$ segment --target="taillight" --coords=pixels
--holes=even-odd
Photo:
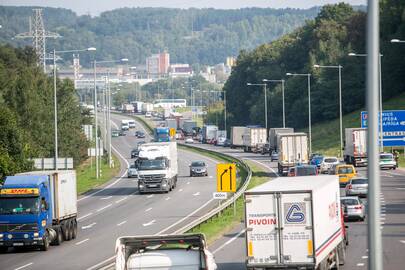
[[[352,189],[352,185],[350,183],[348,186],[347,184],[347,189]]]
[[[359,210],[363,209],[362,208],[361,204],[360,206],[355,206],[354,209]]]

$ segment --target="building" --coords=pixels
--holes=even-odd
[[[169,72],[169,76],[173,78],[183,77],[190,77],[193,75],[193,71],[191,66],[188,64],[174,64],[170,66]]]
[[[170,64],[170,57],[169,53],[166,52],[158,54],[155,54],[149,57],[147,57],[146,62],[146,67],[148,75],[151,78],[159,78],[168,73]]]
[[[187,105],[186,100],[184,99],[159,99],[154,102],[154,108],[158,108],[169,109],[180,107],[186,107]]]

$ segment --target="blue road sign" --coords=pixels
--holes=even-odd
[[[405,110],[393,110],[391,111],[383,111],[382,119],[383,133],[383,146],[405,146]],[[366,111],[362,111],[361,114],[361,128],[368,128],[368,115]]]

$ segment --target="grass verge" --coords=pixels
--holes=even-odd
[[[101,175],[99,179],[96,179],[95,170],[95,162],[93,158],[92,164],[90,158],[83,163],[76,169],[77,177],[77,192],[79,195],[84,193],[92,189],[100,186],[108,181],[114,177],[119,173],[120,169],[120,165],[119,161],[116,156],[112,155],[115,166],[114,168],[109,168],[108,162],[101,161]]]
[[[204,233],[207,239],[208,244],[210,244],[221,237],[224,234],[228,232],[238,224],[244,219],[244,200],[241,196],[236,202],[236,215],[234,215],[233,207],[229,207],[226,209],[219,215],[213,217],[206,222],[189,231],[191,233]],[[259,166],[252,162],[247,161],[248,166],[252,169],[252,177],[248,187],[248,189],[252,188],[261,184],[268,181],[269,179],[268,175],[263,167]]]

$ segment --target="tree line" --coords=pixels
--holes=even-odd
[[[42,69],[36,65],[36,56],[32,48],[14,48],[10,46],[0,46],[0,179],[5,176],[32,169],[33,165],[32,158],[48,158],[54,156],[54,95],[52,74],[44,74]],[[81,125],[89,122],[89,118],[81,112],[77,96],[72,81],[58,79],[57,82],[59,157],[73,157],[76,166],[86,158],[88,143],[81,129]]]
[[[316,69],[313,65],[342,65],[342,94],[343,114],[348,113],[365,106],[365,57],[348,57],[349,52],[365,53],[365,40],[366,14],[361,11],[355,10],[348,4],[341,3],[334,5],[327,5],[323,7],[317,17],[296,30],[270,43],[263,44],[252,51],[241,51],[237,60],[237,64],[224,87],[227,98],[228,125],[264,124],[264,91],[262,86],[247,86],[247,83],[262,83],[263,79],[286,79],[285,88],[286,120],[288,126],[296,128],[304,128],[308,126],[308,101],[307,76],[286,76],[287,73],[311,74],[311,107],[312,124],[337,118],[339,113],[338,69]],[[383,0],[381,4],[381,37],[382,69],[382,90],[384,99],[393,97],[405,91],[405,85],[402,78],[405,73],[405,45],[390,43],[391,38],[400,38],[405,39],[405,2],[394,0]],[[270,127],[282,127],[282,93],[281,84],[269,83],[267,95],[268,99],[268,114]]]

